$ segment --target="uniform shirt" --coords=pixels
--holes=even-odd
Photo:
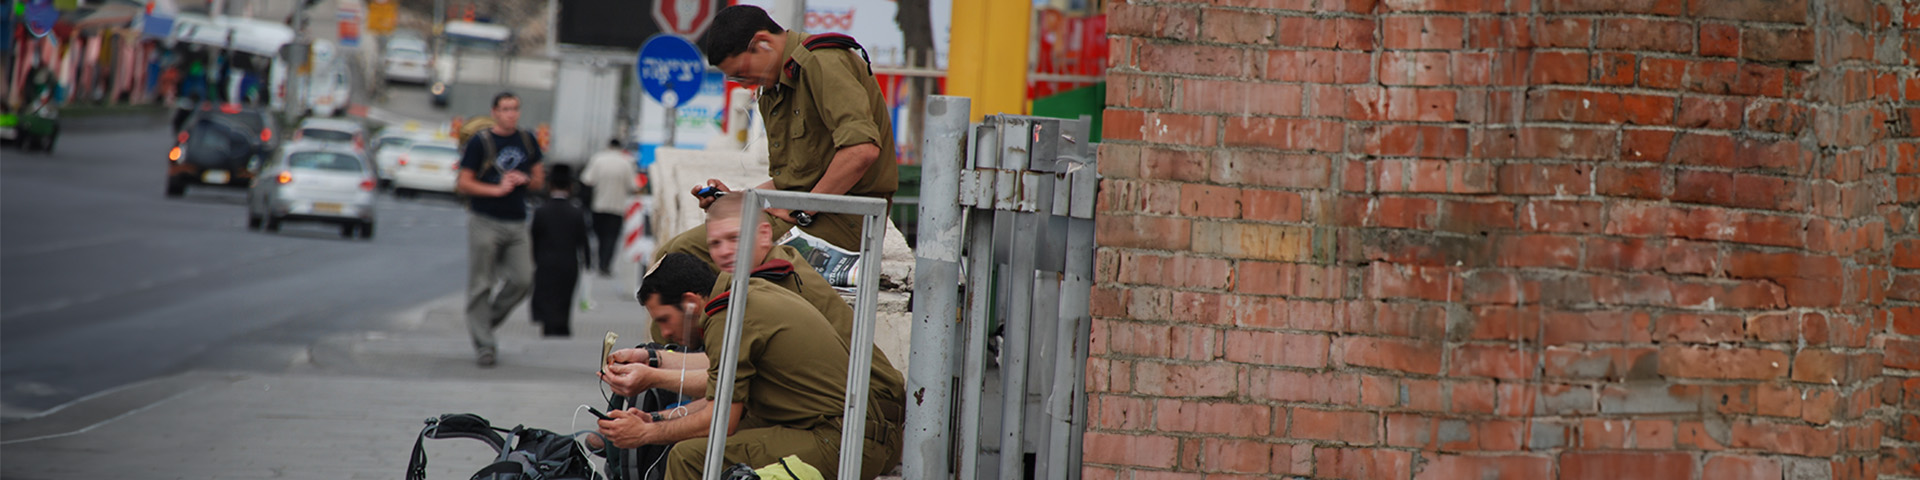
[[[763,266],[778,260],[786,262],[792,266],[793,273],[777,279],[765,279],[799,295],[826,318],[840,337],[851,343],[851,335],[854,321],[854,312],[846,301],[807,261],[795,248],[785,245],[776,245],[768,254]],[[876,407],[885,403],[898,403],[903,406],[904,378],[877,345],[873,349],[872,377],[869,388]],[[732,274],[720,271],[716,284],[709,298],[715,297],[731,288]]]
[[[506,170],[517,170],[530,176],[543,157],[539,145],[531,141],[531,136],[518,132],[505,136],[496,135],[491,129],[485,129],[472,136],[464,148],[459,168],[474,172],[475,178],[482,183],[499,184]],[[469,209],[475,213],[498,220],[509,221],[524,221],[527,216],[527,185],[523,184],[514,188],[509,194],[499,197],[469,196]],[[483,143],[483,136],[492,138],[496,153],[494,158],[485,158],[487,150]]]
[[[773,424],[808,429],[843,415],[847,366],[849,359],[847,341],[837,335],[825,319],[797,294],[766,280],[750,277],[748,287],[750,293],[745,307],[732,402],[745,404],[744,414]],[[731,295],[722,295],[710,301],[701,324],[704,331],[703,341],[710,361],[707,399],[715,399]]]
[[[846,194],[874,197],[888,197],[898,188],[898,166],[895,158],[890,113],[867,64],[852,49],[826,48],[810,51],[803,46],[806,34],[789,30],[782,65],[791,59],[799,68],[783,70],[778,83],[762,92],[758,104],[765,121],[769,144],[769,174],[776,189],[808,192],[822,179],[837,149],[867,143],[876,144],[881,154]]]

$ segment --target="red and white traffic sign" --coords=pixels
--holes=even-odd
[[[653,15],[662,31],[681,35],[691,39],[697,39],[711,23],[716,9],[715,0],[656,0]]]

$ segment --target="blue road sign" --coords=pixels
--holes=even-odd
[[[43,37],[50,33],[58,19],[60,13],[56,9],[52,0],[31,0],[26,4],[25,15],[26,25],[29,32],[36,37]]]
[[[642,86],[651,97],[670,108],[676,108],[687,103],[699,92],[707,70],[707,63],[694,45],[678,35],[666,34],[657,34],[648,39],[642,46],[636,67]]]

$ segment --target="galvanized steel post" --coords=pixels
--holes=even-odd
[[[905,479],[950,479],[951,426],[957,323],[959,319],[959,293],[956,287],[961,278],[959,263],[962,246],[963,211],[959,203],[959,174],[966,155],[970,98],[934,95],[927,100],[918,217],[919,244],[916,248],[914,322],[912,326],[903,455]]]

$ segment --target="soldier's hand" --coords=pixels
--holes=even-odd
[[[617,363],[605,366],[599,374],[601,380],[607,384],[615,393],[624,396],[637,396],[651,386],[644,381],[645,373],[653,369],[644,364],[626,363]]]
[[[650,415],[637,409],[626,409],[609,412],[610,419],[598,421],[598,431],[612,441],[615,447],[622,448],[636,448],[646,443],[646,434],[650,427]]]
[[[733,192],[729,187],[719,180],[715,179],[708,179],[707,181],[692,188],[690,192],[697,200],[701,209],[706,210],[717,199],[718,195],[708,194],[702,196],[703,190],[711,189],[724,194]]]
[[[624,364],[644,364],[648,361],[649,355],[648,350],[641,348],[624,348],[612,352],[609,357],[611,363]]]

